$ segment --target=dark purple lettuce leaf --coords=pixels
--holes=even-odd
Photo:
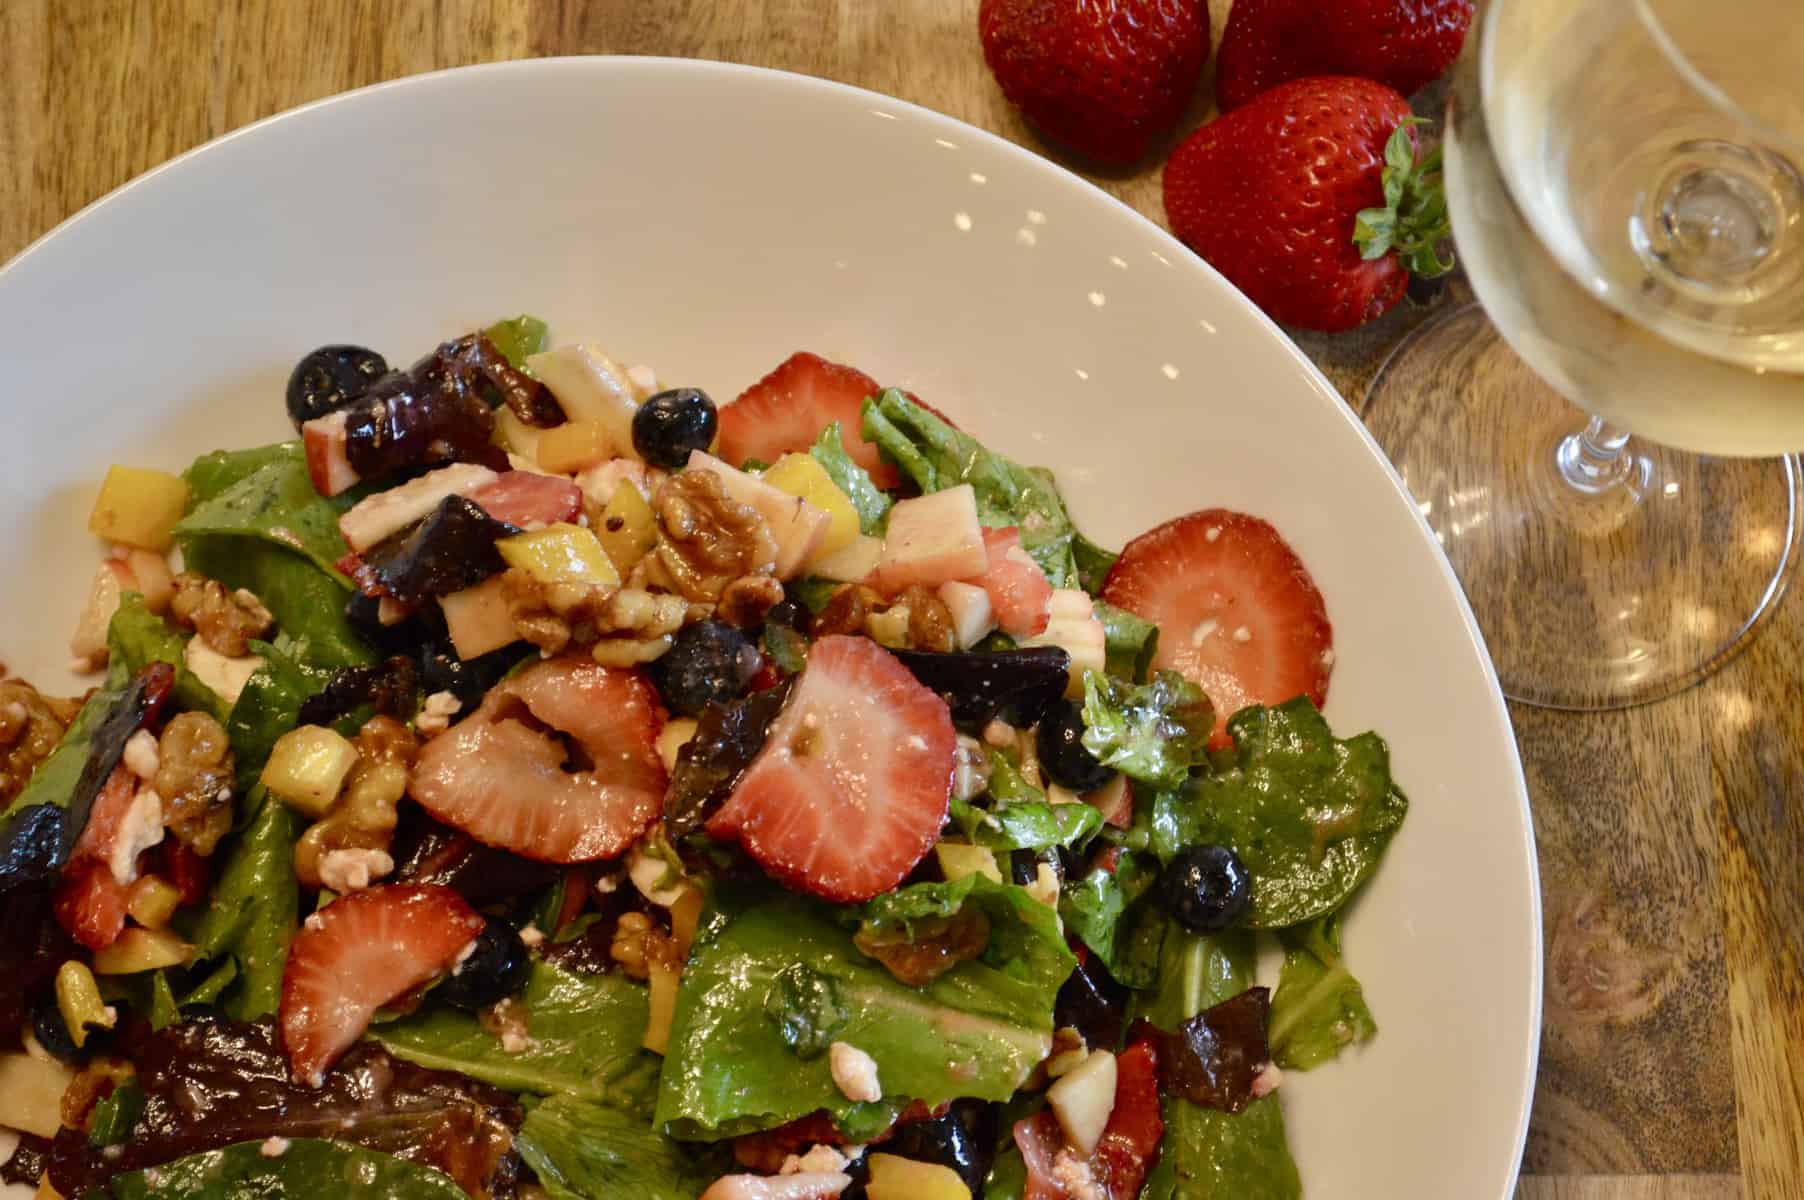
[[[521,532],[516,526],[492,518],[475,502],[460,496],[448,496],[423,521],[365,551],[352,572],[361,590],[373,594],[389,596],[406,604],[416,604],[468,588],[507,568],[495,544],[499,539]]]
[[[494,420],[488,396],[506,399],[510,389],[496,386],[495,379],[518,375],[486,339],[473,335],[442,345],[404,372],[392,371],[377,380],[346,408],[346,457],[364,481],[378,481],[403,471],[461,461],[503,465],[506,457],[491,442]]]
[[[520,1163],[513,1142],[524,1113],[513,1095],[454,1073],[424,1069],[399,1061],[371,1042],[354,1046],[317,1090],[293,1083],[273,1025],[215,1018],[192,1021],[153,1032],[143,1022],[129,1022],[117,1050],[134,1064],[146,1104],[127,1141],[102,1152],[79,1130],[62,1129],[51,1147],[51,1183],[65,1196],[81,1196],[117,1175],[236,1143],[273,1137],[328,1138],[377,1150],[444,1173],[475,1198],[513,1197]]]
[[[407,720],[413,716],[417,704],[420,672],[418,661],[398,654],[374,665],[346,667],[335,672],[323,688],[302,703],[297,719],[300,724],[331,725],[366,705],[372,706],[376,714]]]
[[[18,1143],[13,1153],[4,1163],[0,1163],[0,1184],[20,1185],[35,1188],[48,1165],[51,1144],[49,1140],[27,1133],[20,1133]]]
[[[762,749],[770,726],[782,709],[792,688],[789,680],[779,685],[725,704],[710,701],[699,718],[695,735],[679,749],[676,767],[667,786],[664,809],[667,832],[672,839],[679,839],[698,829],[715,808],[724,802],[741,774]]]
[[[1186,1098],[1199,1105],[1237,1114],[1252,1103],[1254,1081],[1271,1062],[1267,1038],[1270,992],[1266,987],[1252,987],[1202,1012],[1179,1027],[1177,1033],[1168,1033],[1145,1021],[1138,1021],[1128,1035],[1130,1043],[1150,1036],[1157,1044],[1161,1091]]]
[[[451,887],[477,908],[532,896],[553,884],[561,874],[558,866],[533,861],[478,842],[462,832],[433,819],[415,804],[404,806],[392,850],[397,866],[393,875],[394,882],[438,884]]]

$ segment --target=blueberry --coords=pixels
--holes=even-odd
[[[1024,886],[1031,884],[1038,878],[1038,867],[1043,863],[1049,866],[1061,887],[1066,877],[1065,864],[1057,848],[1034,849],[1022,848],[1012,851],[1009,859],[1012,883]]]
[[[632,427],[633,444],[640,457],[653,466],[673,470],[683,467],[694,450],[706,450],[713,442],[718,426],[717,409],[706,393],[697,388],[679,388],[661,392],[648,398],[635,412]]]
[[[956,1100],[949,1111],[937,1118],[900,1124],[892,1137],[880,1147],[880,1151],[915,1160],[947,1166],[957,1173],[974,1195],[981,1195],[993,1159],[995,1115],[994,1106],[975,1100]]]
[[[1161,894],[1167,911],[1181,924],[1195,933],[1212,934],[1224,930],[1238,922],[1248,909],[1251,899],[1251,878],[1248,870],[1233,850],[1218,844],[1185,847],[1168,864],[1160,879]]]
[[[651,665],[651,674],[669,708],[681,715],[698,717],[710,701],[725,703],[739,696],[758,669],[762,658],[751,642],[737,630],[721,622],[709,620],[692,625],[679,632],[669,650]]]
[[[421,649],[421,689],[427,696],[444,690],[452,693],[465,708],[473,708],[480,703],[483,695],[501,679],[521,658],[521,651],[515,647],[505,647],[469,660],[461,659],[449,643],[431,642]]]
[[[388,371],[387,363],[380,354],[362,347],[351,345],[327,345],[312,351],[301,359],[291,374],[286,387],[286,403],[289,415],[297,429],[306,421],[326,415],[343,407],[366,391],[372,383]]]
[[[79,1061],[84,1055],[82,1050],[76,1046],[53,994],[46,992],[33,1003],[30,1010],[31,1027],[34,1036],[43,1049],[57,1059],[67,1062]],[[94,1037],[94,1030],[90,1028],[89,1041]]]
[[[472,1012],[493,1004],[520,991],[525,985],[530,966],[527,950],[518,933],[505,921],[491,917],[477,940],[475,950],[434,990],[436,996],[453,1007]]]
[[[1081,740],[1085,729],[1080,708],[1073,701],[1061,699],[1048,707],[1038,723],[1037,745],[1040,762],[1054,782],[1074,791],[1087,792],[1106,785],[1115,777],[1116,771],[1102,763],[1084,747]]]
[[[785,599],[770,609],[765,618],[767,625],[777,625],[805,633],[813,616],[806,607],[791,599]]]

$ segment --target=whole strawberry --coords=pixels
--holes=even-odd
[[[1288,80],[1317,75],[1353,75],[1381,82],[1407,95],[1440,77],[1458,57],[1475,10],[1471,0],[1261,0],[1234,0],[1223,34],[1215,81],[1218,104],[1223,113]]]
[[[978,16],[985,59],[1006,97],[1047,137],[1102,163],[1128,164],[1144,156],[1154,140],[1174,127],[1194,92],[1210,49],[1210,23],[1206,0],[983,0]]]
[[[1388,311],[1404,296],[1409,273],[1432,277],[1452,268],[1439,254],[1449,232],[1437,150],[1419,161],[1410,106],[1401,94],[1382,84],[1354,77],[1317,77],[1284,83],[1199,129],[1179,146],[1166,165],[1162,187],[1167,217],[1174,232],[1277,321],[1322,332],[1353,328]]]

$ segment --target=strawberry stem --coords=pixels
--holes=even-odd
[[[1410,117],[1401,122],[1386,143],[1382,183],[1385,205],[1360,211],[1356,216],[1353,239],[1364,260],[1374,260],[1394,251],[1409,273],[1428,279],[1448,273],[1454,266],[1453,254],[1445,245],[1451,233],[1442,172],[1442,154],[1439,145],[1420,159],[1412,126],[1428,123],[1421,117]]]

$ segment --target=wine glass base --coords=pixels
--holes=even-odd
[[[1518,359],[1476,304],[1451,311],[1424,326],[1398,347],[1371,384],[1362,416],[1404,479],[1465,589],[1508,698],[1550,708],[1592,711],[1624,707],[1668,696],[1707,676],[1741,649],[1780,604],[1799,557],[1804,495],[1797,459],[1722,458],[1684,453],[1633,438],[1608,486],[1575,489],[1560,470],[1587,418]]]

